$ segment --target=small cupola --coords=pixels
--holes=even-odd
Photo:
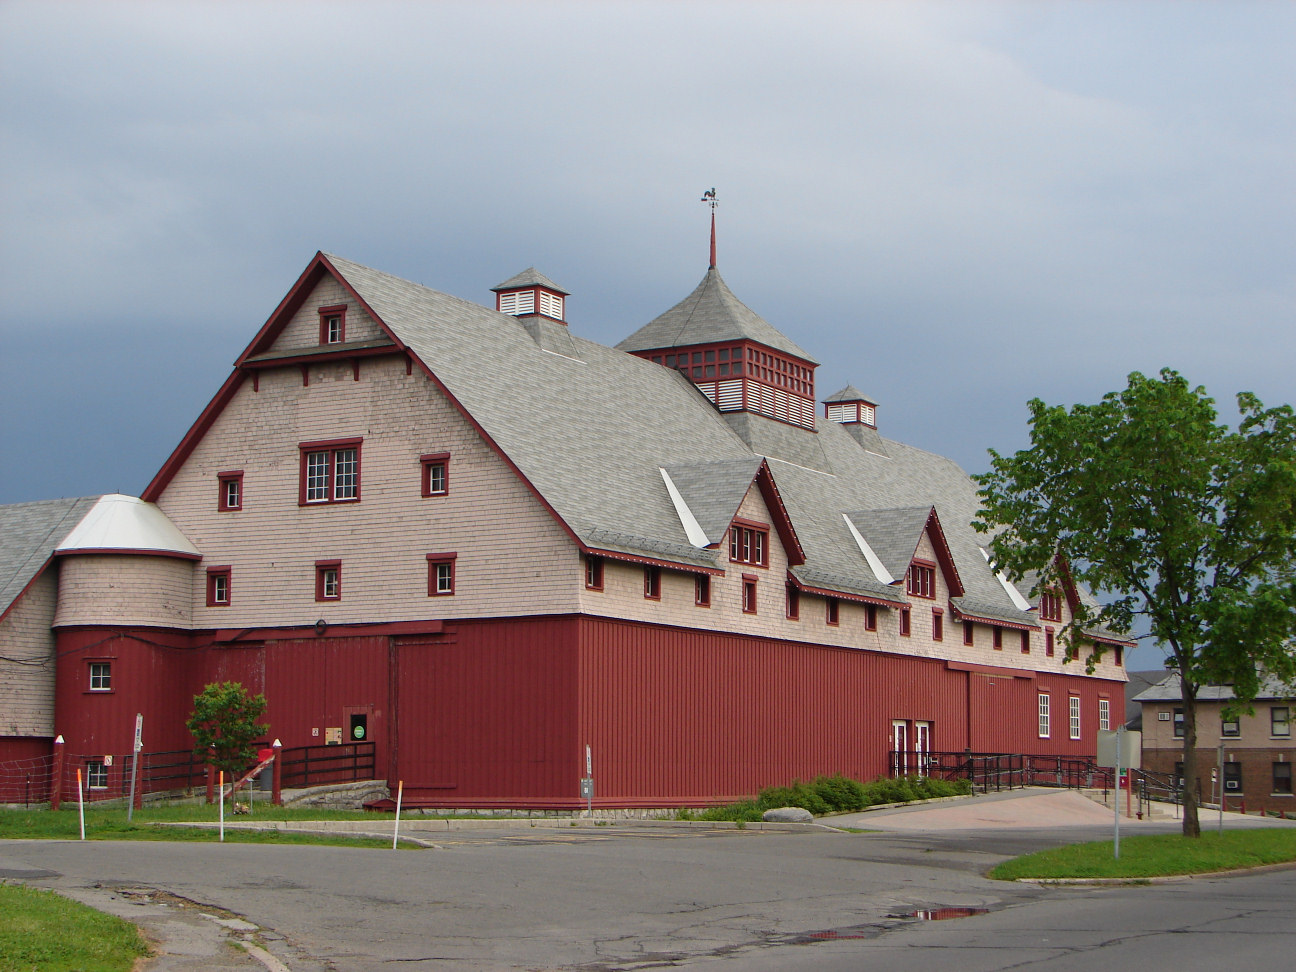
[[[565,297],[570,294],[534,268],[530,267],[491,289],[496,295],[498,312],[520,317],[542,316],[565,324]]]
[[[852,385],[848,386],[824,400],[825,419],[844,425],[863,425],[873,429],[877,429],[876,412],[876,403],[870,399]]]

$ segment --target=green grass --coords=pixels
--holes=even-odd
[[[116,972],[130,969],[136,959],[149,953],[149,947],[135,926],[126,921],[100,912],[45,890],[10,884],[0,884],[0,972],[27,972],[37,969],[47,972]]]
[[[155,826],[160,823],[200,822],[217,823],[219,808],[201,803],[143,808],[134,812],[132,821],[128,822],[125,808],[86,808],[85,819],[87,840],[219,841],[219,834],[215,828]],[[312,821],[317,820],[365,820],[381,831],[392,827],[393,816],[354,811],[263,807],[258,805],[251,816],[226,817],[225,842],[245,843],[307,844],[361,847],[391,847],[390,838],[354,837],[341,833],[328,835],[266,830],[244,830],[233,827],[234,823],[250,820]],[[0,838],[79,840],[80,830],[77,808],[65,805],[59,810],[0,810]]]
[[[1197,839],[1188,839],[1179,834],[1141,835],[1121,838],[1119,859],[1113,858],[1113,843],[1109,841],[1073,845],[1035,853],[1004,862],[991,870],[990,877],[1005,880],[1024,878],[1056,879],[1065,878],[1139,878],[1205,873],[1292,861],[1296,861],[1296,828],[1265,828],[1207,832]]]

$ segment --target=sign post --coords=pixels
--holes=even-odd
[[[135,805],[138,775],[138,766],[140,753],[142,749],[142,728],[143,720],[142,713],[137,713],[136,719],[133,746],[132,771],[130,791],[130,798],[128,806],[128,822],[131,821]]]
[[[1123,767],[1129,779],[1127,785],[1132,789],[1132,770],[1139,767],[1141,760],[1141,732],[1127,731],[1121,723],[1115,731],[1100,730],[1097,735],[1097,750],[1096,763],[1100,766],[1113,766],[1115,775],[1113,800],[1114,816],[1114,857],[1119,859],[1119,801]]]
[[[594,789],[594,782],[592,772],[592,758],[591,747],[587,744],[585,748],[585,777],[580,780],[581,794],[587,801],[587,816],[592,819],[592,800]]]

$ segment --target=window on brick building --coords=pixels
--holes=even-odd
[[[1273,762],[1272,767],[1272,793],[1277,794],[1288,795],[1292,794],[1292,774],[1290,762]]]

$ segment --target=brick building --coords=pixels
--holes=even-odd
[[[883,436],[885,406],[850,386],[816,404],[815,358],[736,299],[712,264],[690,295],[613,348],[583,339],[566,324],[567,292],[532,268],[503,282],[486,307],[323,253],[316,255],[237,361],[231,375],[139,499],[118,496],[0,509],[0,560],[15,566],[0,617],[0,704],[24,694],[23,717],[0,727],[0,754],[45,751],[57,731],[74,754],[128,752],[134,713],[145,713],[150,748],[185,749],[190,701],[206,682],[235,679],[268,696],[271,731],[288,748],[360,737],[374,744],[378,777],[404,780],[408,802],[452,806],[577,806],[586,746],[592,754],[599,806],[714,803],[822,772],[868,777],[888,770],[888,751],[985,751],[1087,756],[1122,704],[1121,637],[1089,632],[1106,650],[1092,675],[1055,643],[1083,591],[1019,589],[994,570],[971,523],[978,507],[974,483],[951,461]]]
[[[1233,697],[1229,686],[1205,686],[1200,689],[1197,704],[1197,778],[1201,800],[1216,803],[1220,792],[1215,778],[1223,746],[1223,789],[1227,809],[1287,813],[1296,813],[1292,784],[1292,766],[1296,751],[1290,724],[1296,706],[1291,689],[1269,678],[1252,705],[1253,713],[1227,718],[1226,708]],[[1183,711],[1179,676],[1172,673],[1134,697],[1142,706],[1143,769],[1172,776],[1182,782],[1183,764]]]

